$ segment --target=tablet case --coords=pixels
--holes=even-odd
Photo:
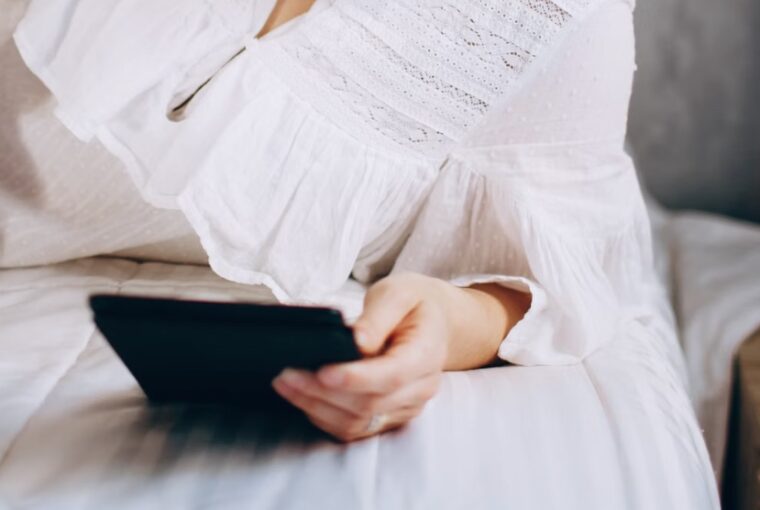
[[[89,302],[98,328],[135,378],[150,400],[156,402],[184,402],[240,405],[257,407],[282,405],[282,400],[271,387],[271,381],[285,366],[314,370],[325,364],[352,361],[360,358],[351,329],[344,323],[341,311],[330,308],[251,303],[225,303],[101,294],[91,296]]]

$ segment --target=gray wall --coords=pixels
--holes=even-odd
[[[639,0],[636,13],[638,65],[630,119],[629,136],[645,183],[655,196],[671,207],[704,209],[760,222],[760,48],[760,0]]]

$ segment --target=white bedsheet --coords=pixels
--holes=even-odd
[[[447,374],[441,390],[420,418],[405,429],[347,446],[333,443],[298,421],[272,422],[230,411],[210,413],[183,406],[149,410],[134,380],[95,330],[84,302],[88,294],[101,291],[221,299],[272,300],[265,288],[237,285],[218,278],[208,268],[96,258],[37,268],[0,271],[0,508],[81,509],[157,508],[348,509],[457,508],[562,509],[705,509],[718,507],[714,476],[701,438],[694,435],[683,406],[688,404],[666,356],[631,345],[618,344],[589,358],[581,365],[565,367],[503,367]],[[703,275],[710,270],[701,262],[683,259],[689,245],[689,232],[708,231],[696,219],[669,222],[669,235],[680,251],[675,250],[674,280],[679,286],[689,279],[685,273],[696,264]],[[725,344],[721,347],[688,335],[687,357],[692,375],[705,350],[734,349],[753,319],[745,304],[742,322],[731,335],[711,338]],[[711,358],[704,384],[692,384],[692,399],[699,403],[710,392],[703,387],[726,377],[730,357]],[[356,314],[362,288],[347,287],[344,307],[349,317]],[[692,324],[689,312],[698,308],[680,300],[681,324]],[[743,268],[760,274],[757,257],[746,257]],[[757,229],[745,228],[742,240],[760,240]],[[722,306],[717,312],[726,320],[732,307]],[[730,288],[725,270],[722,288]]]
[[[672,258],[675,311],[678,315],[691,386],[691,397],[703,428],[715,471],[722,474],[726,440],[726,432],[732,377],[731,370],[734,357],[741,343],[760,327],[760,225],[730,221],[714,215],[690,213],[671,218],[668,228]]]

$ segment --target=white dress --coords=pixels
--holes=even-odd
[[[623,150],[627,109],[634,63],[630,5],[623,0],[533,0],[449,2],[322,1],[307,15],[261,39],[254,38],[274,3],[245,0],[175,2],[171,0],[68,0],[55,3],[33,1],[14,36],[24,59],[58,98],[58,115],[83,141],[95,136],[123,161],[145,198],[157,206],[182,209],[199,235],[213,269],[226,278],[245,283],[264,283],[282,302],[325,302],[350,276],[368,283],[391,271],[416,270],[463,285],[492,280],[533,292],[532,309],[503,342],[499,355],[520,365],[575,363],[612,339],[628,320],[649,320],[653,279],[648,222],[631,161]],[[179,116],[170,112],[210,78]]]
[[[658,381],[658,390],[646,390],[651,423],[679,432],[666,440],[703,467],[710,463],[686,393],[683,362],[664,294],[653,269],[649,222],[632,162],[623,149],[634,68],[633,0],[323,0],[304,16],[259,39],[255,37],[275,2],[256,0],[34,0],[14,36],[23,58],[57,97],[59,118],[84,141],[95,137],[122,160],[146,200],[159,207],[181,209],[199,236],[213,270],[229,280],[268,286],[281,302],[326,302],[352,276],[365,284],[393,271],[418,271],[464,286],[477,282],[494,282],[532,292],[531,309],[501,343],[499,356],[521,366],[579,364],[607,346]],[[718,504],[713,481],[706,480],[701,499],[708,508]]]

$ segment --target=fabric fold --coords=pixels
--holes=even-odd
[[[175,2],[67,0],[52,13],[35,0],[15,35],[27,65],[45,81],[59,102],[59,115],[81,138],[95,137],[121,159],[144,198],[157,207],[182,210],[201,240],[212,267],[223,277],[243,283],[267,285],[282,302],[322,302],[355,272],[365,278],[378,276],[392,254],[409,252],[400,245],[436,182],[444,182],[443,201],[488,199],[504,205],[498,214],[485,210],[469,219],[496,222],[486,227],[455,229],[463,220],[452,216],[450,232],[423,222],[415,231],[427,230],[465,241],[460,248],[442,245],[438,255],[462,249],[472,254],[469,271],[535,277],[550,303],[561,292],[574,287],[585,297],[564,306],[577,310],[584,298],[614,301],[614,293],[596,265],[605,248],[595,241],[585,244],[541,233],[557,226],[536,214],[527,198],[557,195],[555,214],[567,205],[555,182],[540,182],[542,172],[530,177],[449,177],[457,168],[455,151],[464,137],[501,101],[523,85],[521,78],[538,65],[548,65],[563,36],[602,1],[598,0],[511,0],[509,16],[495,0],[472,6],[472,16],[448,0],[431,9],[389,1],[333,1],[291,22],[294,29],[261,39],[252,36],[264,22],[272,2],[208,1]],[[614,319],[549,320],[553,336],[570,335],[565,351],[551,348],[551,340],[509,341],[506,351],[530,344],[531,354],[509,354],[526,362],[566,362],[591,351],[596,338],[611,333]],[[489,243],[492,251],[507,242],[510,265],[477,258],[478,247]],[[537,159],[519,150],[499,167],[533,172]],[[566,275],[556,269],[556,250],[577,262]],[[431,255],[418,271],[435,275],[438,261]],[[166,114],[183,103],[183,114],[175,119]],[[548,305],[541,316],[554,314],[557,307]],[[554,169],[562,168],[561,155],[555,155]],[[493,231],[493,243],[478,236]]]
[[[130,55],[145,58],[118,63],[119,47],[126,48],[132,38],[123,32],[112,33],[114,18],[133,28],[144,4],[114,1],[108,3],[119,15],[102,8],[87,18],[88,28],[76,19],[89,6],[88,0],[68,3],[72,10],[54,19],[34,1],[14,37],[28,66],[45,81],[59,102],[58,115],[82,140],[94,137],[122,161],[144,199],[159,208],[181,209],[198,235],[214,270],[223,277],[242,283],[267,285],[281,302],[321,303],[335,293],[350,276],[354,266],[361,263],[362,251],[390,228],[409,222],[435,177],[436,165],[430,159],[379,151],[328,120],[296,95],[261,57],[270,51],[269,41],[250,37],[266,19],[262,3],[230,1],[233,5],[199,1],[189,5],[162,2],[152,7],[152,23]],[[72,18],[67,30],[50,42],[41,25],[46,20],[59,20]],[[166,115],[181,95],[196,90],[178,123]],[[93,55],[82,49],[88,34],[92,34]],[[104,74],[105,83],[98,83],[94,71]],[[79,65],[71,62],[75,54],[83,55]],[[371,255],[376,257],[386,249],[380,245]],[[135,65],[143,69],[129,81]],[[98,65],[86,62],[88,58],[99,59]]]
[[[562,146],[537,146],[528,151],[510,147],[464,150],[451,157],[431,193],[412,234],[392,271],[433,269],[434,275],[461,287],[484,282],[495,282],[533,294],[531,309],[501,343],[499,357],[520,365],[559,365],[576,363],[620,337],[625,322],[653,316],[658,312],[650,307],[653,271],[647,212],[638,192],[635,169],[617,141]],[[443,257],[454,251],[459,257]]]
[[[163,113],[173,98],[172,94],[183,88],[193,89],[241,48],[243,35],[259,29],[263,25],[274,2],[270,0],[259,0],[250,2],[194,0],[179,3],[168,0],[109,1],[91,0],[65,0],[54,5],[41,1],[32,1],[14,36],[17,45],[28,66],[39,76],[57,99],[59,118],[80,138],[86,141],[94,136],[96,130],[134,102],[143,102],[148,95],[153,101],[164,101]]]

